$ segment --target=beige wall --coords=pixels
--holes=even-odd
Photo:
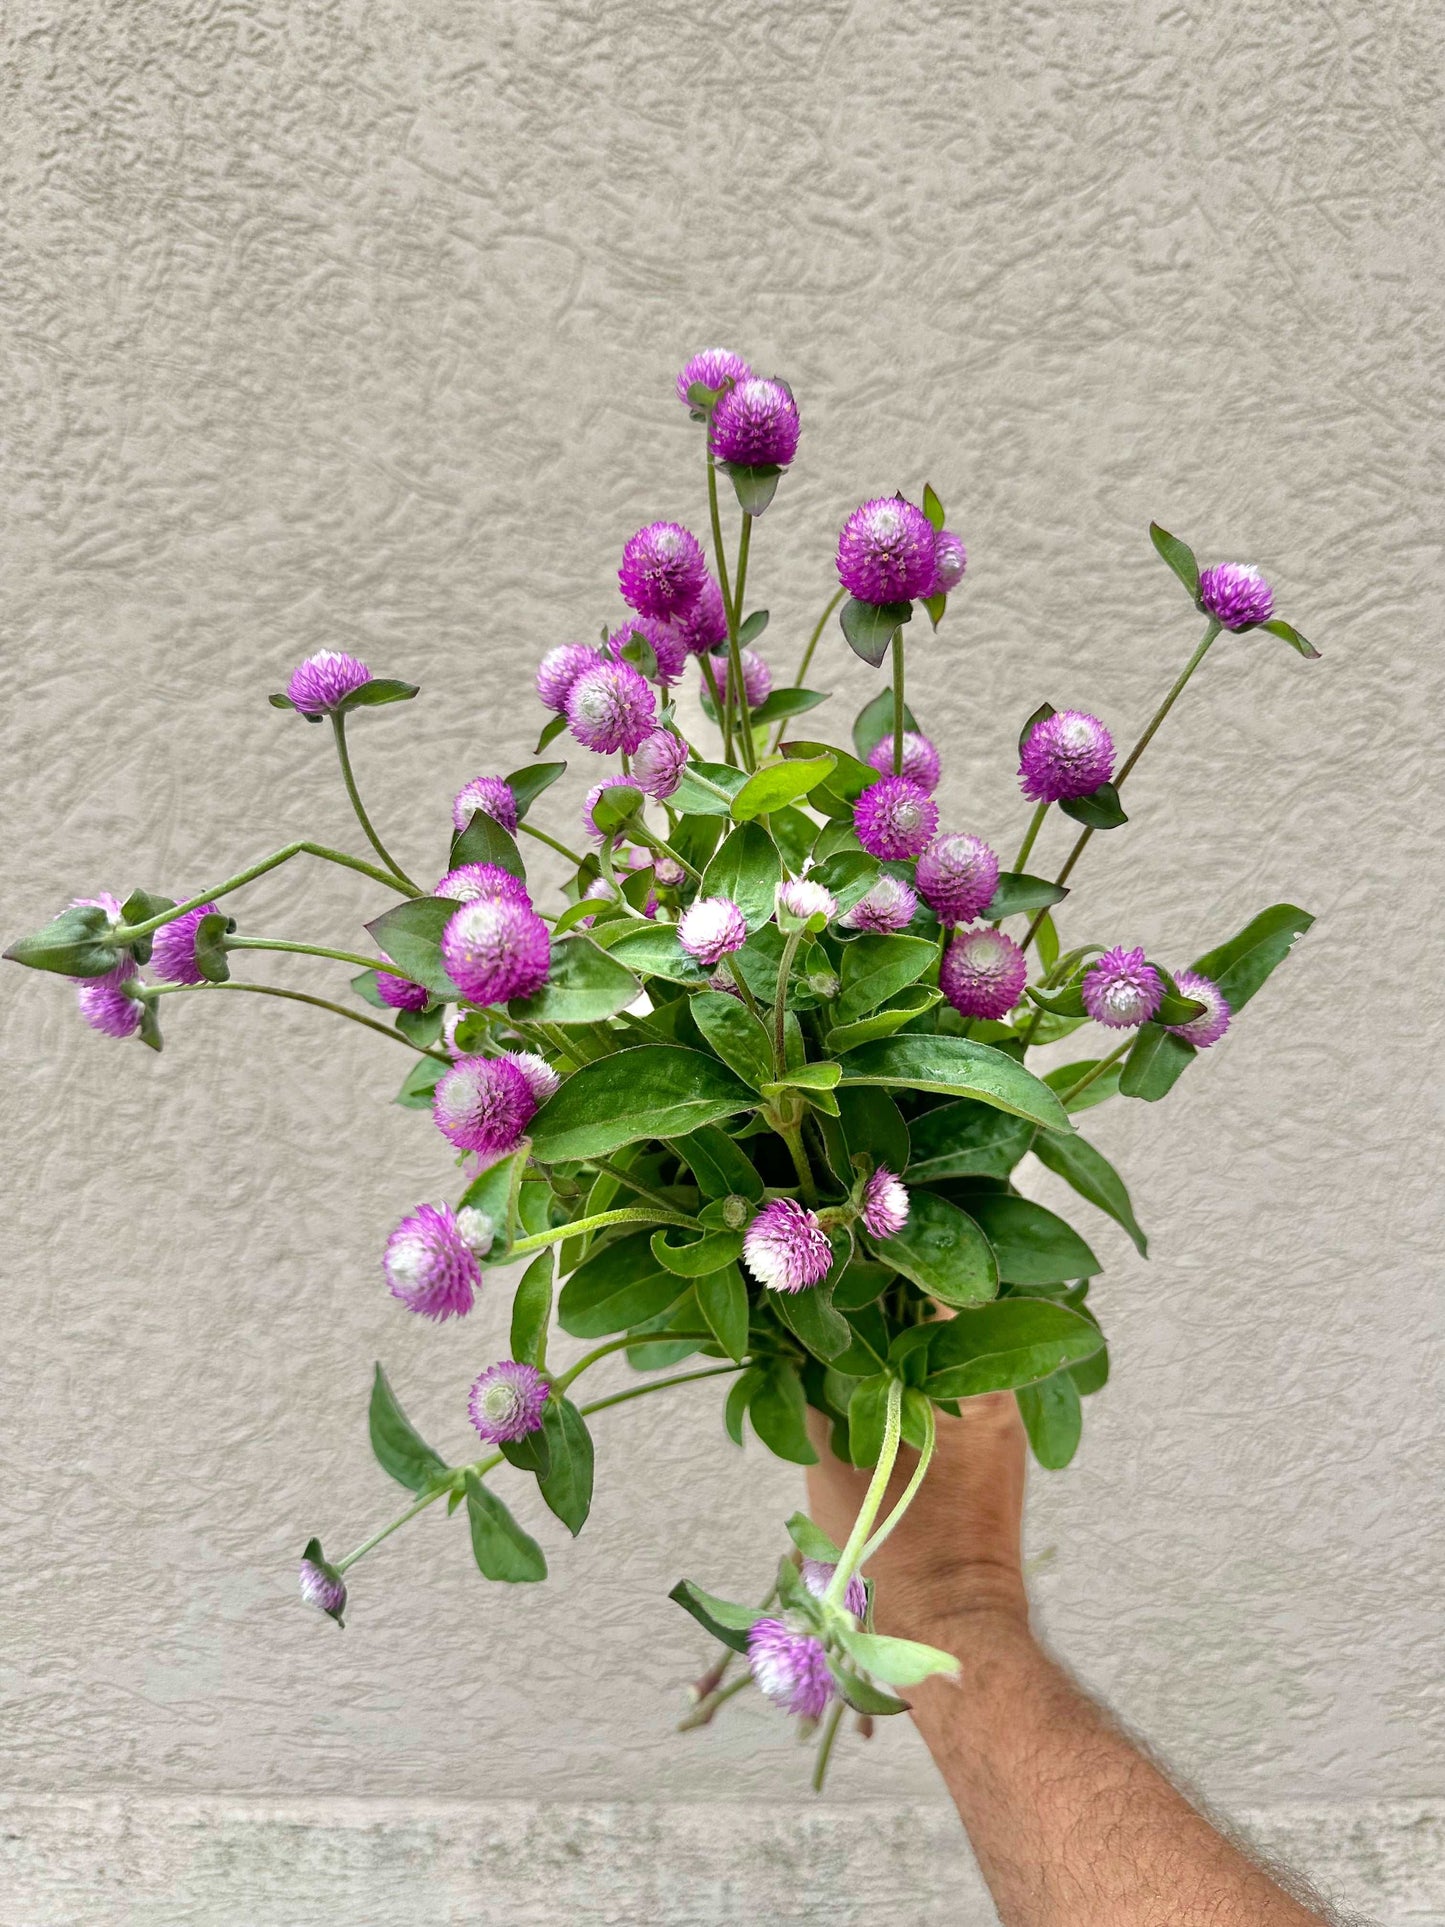
[[[191,890],[298,834],[350,837],[323,736],[264,704],[301,654],[338,645],[425,686],[413,707],[361,719],[353,733],[363,784],[407,862],[442,868],[448,797],[464,778],[524,760],[541,717],[527,684],[542,649],[614,617],[618,546],[646,518],[701,520],[699,440],[668,392],[685,354],[720,338],[793,381],[805,422],[800,462],[759,531],[753,585],[782,672],[828,593],[836,525],[863,494],[934,481],[970,546],[971,576],[939,640],[912,642],[917,707],[946,754],[945,818],[1011,845],[1022,825],[1011,744],[1039,699],[1094,706],[1128,738],[1191,647],[1196,623],[1144,535],[1153,515],[1212,555],[1258,559],[1325,658],[1309,666],[1266,637],[1224,641],[1131,787],[1131,828],[1092,847],[1068,931],[1187,957],[1281,897],[1311,907],[1319,924],[1226,1043],[1158,1110],[1118,1103],[1089,1121],[1131,1182],[1153,1262],[1085,1208],[1116,1365],[1071,1471],[1035,1479],[1030,1520],[1044,1624],[1083,1674],[1219,1802],[1328,1811],[1440,1794],[1442,1744],[1427,1695],[1439,1583],[1439,1221],[1434,1204],[1439,638],[1438,23],[1430,6],[865,5],[445,3],[101,6],[18,0],[0,80],[8,148],[3,303],[5,934],[98,887]],[[669,1736],[700,1643],[664,1593],[681,1573],[743,1592],[762,1583],[799,1480],[754,1445],[736,1455],[707,1388],[599,1419],[598,1507],[544,1589],[491,1589],[471,1569],[462,1525],[432,1516],[358,1572],[344,1636],[294,1603],[294,1558],[308,1533],[353,1543],[397,1503],[365,1445],[365,1395],[376,1356],[439,1446],[465,1445],[464,1386],[505,1334],[505,1285],[461,1328],[424,1330],[385,1298],[376,1260],[393,1219],[448,1180],[430,1123],[386,1103],[406,1060],[379,1038],[243,997],[174,1006],[163,1059],[85,1032],[61,983],[5,969],[6,1473],[0,1505],[9,1784],[24,1795],[162,1801],[185,1795],[804,1803],[800,1760],[777,1720],[745,1707],[707,1736]],[[246,900],[250,929],[355,944],[378,895],[294,865]],[[902,1726],[839,1758],[833,1800],[934,1797],[928,1762]],[[838,734],[874,681],[832,637],[824,661]],[[588,774],[577,761],[541,819],[569,830]],[[329,970],[277,963],[275,981],[320,986]]]

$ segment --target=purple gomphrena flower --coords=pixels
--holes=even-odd
[[[616,894],[607,878],[599,876],[591,881],[582,893],[583,900],[608,901],[614,900]],[[589,928],[595,921],[595,916],[589,915],[578,920],[578,927]]]
[[[792,1630],[783,1619],[767,1618],[755,1622],[748,1634],[749,1665],[753,1676],[764,1695],[790,1713],[808,1719],[819,1719],[834,1696],[835,1688],[822,1642],[810,1633]]]
[[[686,873],[679,862],[670,857],[660,855],[655,858],[654,867],[654,879],[660,888],[675,889],[679,888],[685,883]]]
[[[887,1167],[879,1166],[868,1179],[863,1194],[861,1217],[864,1228],[875,1238],[888,1238],[899,1232],[908,1221],[910,1209],[909,1193],[902,1183]]]
[[[474,813],[481,812],[491,817],[511,835],[515,835],[518,827],[518,816],[515,796],[506,782],[499,777],[483,776],[472,779],[455,796],[452,809],[454,825],[458,832],[465,830]]]
[[[743,1256],[750,1270],[764,1287],[793,1294],[820,1282],[832,1267],[833,1255],[829,1241],[814,1212],[790,1198],[778,1198],[767,1204],[753,1219],[744,1237]]]
[[[501,896],[478,899],[461,906],[444,927],[440,947],[444,969],[467,999],[481,1006],[531,996],[546,982],[550,964],[550,935],[543,920],[527,906]]]
[[[550,1395],[550,1384],[543,1374],[530,1364],[508,1359],[495,1363],[482,1372],[472,1385],[468,1405],[471,1420],[481,1440],[494,1445],[516,1441],[542,1428],[544,1409]]]
[[[688,390],[696,383],[716,392],[728,382],[739,383],[749,380],[752,369],[743,358],[724,348],[710,348],[695,354],[677,375],[676,393],[685,406],[691,407]]]
[[[127,960],[103,977],[75,980],[77,1003],[81,1016],[90,1027],[113,1038],[122,1039],[132,1036],[140,1028],[145,1008],[144,999],[137,994],[138,986],[134,964]]]
[[[531,908],[531,898],[524,883],[501,866],[489,863],[468,863],[446,873],[433,888],[432,896],[466,902],[492,897],[503,897]]]
[[[205,978],[196,961],[196,936],[199,924],[208,915],[219,913],[217,904],[209,903],[187,912],[156,931],[152,940],[151,967],[154,975],[167,982],[195,985],[204,982]]]
[[[1034,802],[1053,803],[1085,796],[1112,778],[1115,752],[1111,734],[1099,719],[1085,712],[1063,710],[1042,719],[1030,733],[1022,749],[1019,774],[1022,793]]]
[[[985,925],[956,932],[940,963],[939,986],[949,1003],[964,1017],[998,1020],[1005,1016],[1017,1002],[1028,976],[1027,960],[1019,946],[1003,932]]]
[[[632,753],[657,723],[654,692],[638,671],[627,662],[607,661],[579,676],[567,698],[567,722],[574,736],[585,746],[597,753]]]
[[[605,646],[605,655],[612,660],[623,660],[623,649],[634,635],[640,636],[651,647],[657,666],[657,682],[663,688],[670,687],[681,675],[686,663],[688,652],[683,635],[677,625],[654,618],[637,616],[624,623],[610,635]]]
[[[851,514],[840,533],[837,552],[837,573],[844,587],[858,600],[877,605],[907,600],[930,593],[935,573],[935,534],[923,511],[902,498],[878,498],[864,503]]]
[[[755,708],[765,701],[772,688],[772,675],[769,666],[755,651],[745,647],[740,650],[744,693],[749,709]],[[717,651],[711,655],[711,664],[721,698],[725,705],[731,701],[730,658],[726,651]],[[706,692],[705,678],[703,687]]]
[[[904,930],[916,914],[918,902],[917,894],[909,884],[888,874],[883,874],[841,920],[848,927],[872,933],[886,934]]]
[[[694,535],[676,523],[656,522],[637,531],[627,542],[618,574],[623,600],[639,614],[669,619],[690,610],[702,593],[708,573],[703,552]]]
[[[525,1073],[508,1057],[487,1058],[473,1055],[461,1058],[442,1075],[435,1089],[432,1114],[440,1130],[458,1148],[493,1160],[515,1149],[538,1107]]]
[[[1129,950],[1117,946],[1098,958],[1084,975],[1081,988],[1083,1001],[1089,1016],[1103,1025],[1113,1028],[1134,1028],[1151,1019],[1163,998],[1164,986],[1158,974],[1147,961],[1142,947]]]
[[[599,650],[586,644],[575,642],[558,645],[547,652],[538,668],[536,683],[537,693],[544,706],[558,713],[564,713],[568,694],[577,677],[600,662],[602,658]]]
[[[785,468],[795,457],[800,431],[798,408],[788,388],[779,381],[754,377],[741,381],[718,401],[712,415],[710,446],[715,458],[745,466],[775,465]]]
[[[834,1563],[804,1558],[801,1570],[804,1583],[810,1593],[819,1599],[824,1596],[836,1570]],[[861,1576],[856,1573],[848,1580],[843,1602],[847,1611],[861,1620],[867,1611],[867,1597],[865,1584]]]
[[[934,574],[928,595],[949,594],[963,578],[967,565],[967,556],[963,541],[954,533],[945,528],[936,532],[934,540]]]
[[[1254,565],[1227,563],[1201,570],[1199,581],[1199,600],[1204,610],[1224,627],[1234,632],[1269,620],[1273,607],[1272,590]]]
[[[746,920],[738,905],[726,896],[699,897],[682,913],[677,925],[679,946],[706,968],[712,969],[721,963],[723,957],[741,948],[747,937]]]
[[[559,1088],[561,1080],[558,1074],[543,1056],[537,1053],[526,1051],[509,1051],[502,1054],[521,1071],[526,1080],[538,1107],[545,1103]]]
[[[336,1571],[310,1558],[303,1558],[299,1567],[299,1590],[303,1602],[316,1607],[341,1625],[347,1598],[347,1590],[344,1581]]]
[[[694,655],[702,654],[725,642],[727,637],[727,622],[720,586],[709,572],[697,600],[689,610],[673,620],[671,626],[681,638],[688,653]]]
[[[836,917],[838,908],[836,900],[824,886],[805,877],[782,882],[776,888],[775,899],[778,910],[804,922],[819,914],[829,921]]]
[[[936,748],[925,735],[914,731],[904,731],[901,775],[931,794],[937,788],[940,778],[940,761]],[[867,758],[868,765],[884,775],[893,775],[894,734],[890,731],[877,744]]]
[[[919,892],[943,925],[954,925],[970,921],[985,909],[996,891],[1000,862],[995,852],[979,837],[960,832],[951,832],[938,836],[920,856],[915,875]]]
[[[897,860],[919,855],[933,837],[938,825],[938,808],[924,788],[904,777],[887,776],[870,785],[854,804],[854,826],[863,850],[876,857]]]
[[[1219,1040],[1229,1027],[1232,1013],[1227,1000],[1213,981],[1191,970],[1178,972],[1175,981],[1181,996],[1202,1002],[1207,1006],[1204,1013],[1184,1024],[1167,1027],[1175,1034],[1200,1049],[1208,1048]]]
[[[673,795],[679,786],[688,755],[688,747],[685,741],[671,730],[660,728],[652,731],[644,738],[633,755],[632,781],[647,795],[657,800],[663,800]]]
[[[419,1013],[425,1009],[429,999],[429,992],[425,987],[385,969],[378,969],[375,973],[377,992],[382,1002],[391,1008]]]
[[[348,654],[323,650],[302,662],[292,673],[285,693],[296,708],[307,715],[318,716],[333,711],[346,696],[372,679],[371,672],[366,665]]]
[[[387,1241],[382,1262],[385,1279],[391,1294],[410,1310],[435,1321],[464,1316],[472,1309],[475,1294],[482,1280],[476,1252],[449,1204],[423,1204],[397,1224]]]
[[[606,835],[614,833],[599,828],[594,819],[593,812],[598,801],[610,788],[618,787],[641,788],[632,777],[616,775],[605,778],[589,790],[584,800],[582,818],[584,827],[589,835],[600,842]]]

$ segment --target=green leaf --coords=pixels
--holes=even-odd
[[[1147,1238],[1137,1223],[1124,1182],[1107,1158],[1077,1132],[1067,1137],[1041,1131],[1033,1141],[1034,1152],[1044,1166],[1070,1184],[1075,1191],[1121,1225],[1131,1238],[1141,1256],[1147,1256]]]
[[[857,1021],[920,978],[937,959],[937,947],[932,941],[895,934],[865,934],[843,945],[841,961],[841,993],[833,1012],[839,1025]]]
[[[670,1231],[664,1227],[652,1233],[650,1244],[651,1254],[663,1268],[682,1278],[702,1278],[730,1264],[742,1253],[743,1232],[723,1229],[709,1232],[701,1238],[685,1244],[669,1243]]]
[[[592,807],[591,815],[594,826],[605,835],[616,833],[629,823],[643,805],[643,792],[635,785],[628,783],[616,783],[604,788]]]
[[[104,976],[121,962],[121,952],[100,938],[110,926],[111,918],[103,908],[92,905],[69,908],[33,934],[20,939],[4,951],[4,957],[27,967],[57,972],[74,978]]]
[[[1081,1397],[1087,1397],[1095,1394],[1107,1384],[1109,1375],[1109,1355],[1107,1345],[1103,1345],[1092,1357],[1068,1367],[1068,1373]]]
[[[461,993],[447,975],[441,961],[440,942],[444,928],[461,907],[455,900],[427,896],[401,902],[364,926],[382,950],[409,978],[442,998],[455,1000]]]
[[[499,1448],[505,1459],[516,1468],[543,1478],[550,1468],[550,1450],[544,1429],[540,1427],[518,1439],[500,1441]]]
[[[751,821],[741,823],[725,839],[704,872],[699,895],[724,895],[739,904],[751,932],[768,922],[774,913],[774,895],[783,875],[781,858],[771,837],[761,824]]]
[[[678,788],[669,800],[674,809],[691,815],[727,817],[730,813],[730,799],[737,794],[747,780],[745,773],[729,765],[694,762],[683,769]],[[715,794],[716,789],[724,790],[729,801]],[[713,787],[705,787],[703,782],[703,778]]]
[[[716,1200],[737,1194],[757,1204],[764,1197],[764,1186],[753,1165],[728,1134],[713,1125],[673,1139],[672,1148],[692,1172],[704,1194]]]
[[[465,1477],[466,1500],[474,1557],[481,1572],[491,1580],[513,1583],[537,1582],[545,1579],[547,1572],[545,1557],[536,1542],[522,1530],[504,1504],[469,1470]]]
[[[897,1106],[884,1090],[867,1086],[848,1086],[845,1082],[838,1091],[841,1124],[850,1155],[867,1155],[875,1166],[882,1165],[899,1175],[906,1169],[909,1155],[909,1133]]]
[[[894,634],[912,618],[912,603],[905,601],[874,605],[849,596],[840,608],[840,623],[849,645],[860,658],[875,668],[880,665],[890,646]]]
[[[1089,1247],[1065,1221],[1030,1199],[998,1193],[982,1193],[969,1199],[969,1210],[996,1251],[1001,1281],[1021,1285],[1048,1285],[1095,1275],[1103,1268]]]
[[[743,1423],[753,1394],[762,1379],[762,1371],[754,1366],[743,1371],[734,1381],[728,1392],[724,1410],[724,1427],[735,1445],[741,1448],[743,1444]]]
[[[836,757],[828,756],[775,763],[767,766],[748,778],[733,800],[731,812],[735,821],[742,823],[797,801],[825,780],[836,767]]]
[[[335,713],[344,714],[357,708],[379,706],[412,699],[419,693],[419,686],[395,679],[373,678],[349,692],[335,704]]]
[[[738,640],[740,647],[753,647],[761,638],[769,624],[770,612],[765,609],[751,611],[738,628]]]
[[[1091,1108],[1117,1094],[1121,1063],[1116,1063],[1097,1077],[1074,1098],[1069,1099],[1067,1108],[1071,1114]],[[1074,1061],[1047,1073],[1045,1081],[1062,1096],[1080,1082],[1086,1074],[1092,1071],[1099,1059]]]
[[[1027,718],[1019,734],[1018,746],[1021,757],[1033,732],[1040,723],[1057,713],[1054,705],[1045,701]]]
[[[522,881],[526,880],[525,866],[515,841],[507,830],[485,811],[479,810],[473,812],[466,826],[452,837],[449,866],[453,869],[469,863],[489,863],[497,865]]]
[[[1046,973],[1052,973],[1057,963],[1060,952],[1057,930],[1050,914],[1046,912],[1039,922],[1036,939],[1039,960]]]
[[[971,1217],[949,1200],[921,1188],[911,1189],[909,1218],[901,1230],[889,1238],[871,1240],[880,1258],[941,1302],[957,1308],[993,1299],[998,1289],[999,1269],[987,1238]]]
[[[1266,631],[1286,641],[1304,657],[1308,659],[1319,659],[1321,652],[1296,629],[1292,625],[1280,618],[1274,618],[1261,625]]]
[[[842,1061],[843,1085],[862,1084],[967,1096],[1058,1131],[1072,1128],[1055,1093],[1014,1059],[993,1048],[950,1037],[905,1036],[871,1044],[849,1053]]]
[[[716,466],[727,474],[733,485],[737,500],[743,513],[754,516],[763,514],[773,499],[784,468],[775,464],[748,465],[719,461]]]
[[[764,702],[752,709],[751,718],[754,727],[766,726],[809,711],[828,699],[828,694],[794,686],[773,690]]]
[[[666,1369],[696,1353],[702,1340],[696,1336],[702,1321],[694,1290],[690,1287],[669,1311],[634,1327],[633,1331],[639,1342],[628,1347],[625,1354],[628,1364],[639,1372]]]
[[[758,1438],[777,1456],[791,1462],[806,1465],[817,1463],[817,1455],[808,1439],[806,1427],[806,1401],[801,1383],[793,1366],[780,1359],[773,1359],[765,1366],[761,1381],[751,1397],[749,1415]]]
[[[130,894],[122,905],[120,916],[122,922],[129,926],[136,926],[175,908],[176,899],[137,889]],[[141,964],[148,962],[152,951],[153,937],[135,939],[128,947]]]
[[[698,1304],[706,1324],[724,1351],[736,1361],[741,1362],[747,1350],[748,1340],[749,1308],[747,1288],[736,1263],[727,1263],[719,1270],[696,1278],[695,1288]]]
[[[833,1300],[835,1307],[846,1312],[852,1312],[874,1303],[897,1275],[890,1266],[874,1262],[860,1254],[856,1254],[845,1267],[833,1289]],[[869,1370],[877,1369],[876,1363]]]
[[[580,1412],[568,1399],[554,1392],[544,1405],[542,1434],[547,1442],[550,1463],[546,1472],[539,1476],[539,1489],[545,1503],[575,1538],[589,1514],[594,1482],[594,1450],[590,1432]]]
[[[1086,795],[1062,800],[1058,806],[1063,813],[1091,829],[1101,831],[1121,826],[1129,820],[1119,800],[1117,789],[1112,782],[1105,782]]]
[[[1023,873],[1007,872],[1000,874],[993,898],[980,915],[983,921],[998,921],[1015,914],[1033,914],[1058,902],[1069,894],[1067,888],[1047,880]]]
[[[468,1207],[483,1213],[493,1224],[496,1248],[491,1261],[495,1263],[502,1250],[511,1242],[514,1235],[519,1190],[530,1152],[530,1141],[524,1137],[517,1149],[488,1167],[474,1179],[464,1192],[459,1202],[461,1207]]]
[[[780,747],[782,756],[789,761],[817,760],[826,757],[834,758],[835,768],[821,785],[812,800],[812,806],[827,814],[846,816],[851,830],[852,805],[864,790],[879,780],[878,772],[832,745],[810,740],[785,741]],[[819,861],[832,852],[819,849],[816,855]]]
[[[236,928],[235,920],[222,912],[211,912],[199,920],[195,930],[194,947],[196,966],[205,980],[214,984],[228,981],[230,974],[224,937]]]
[[[1198,959],[1192,968],[1215,983],[1227,999],[1232,1014],[1237,1015],[1289,953],[1294,942],[1311,928],[1314,916],[1292,905],[1278,903],[1256,916],[1236,936]]]
[[[922,505],[923,511],[935,532],[941,531],[945,525],[945,513],[942,503],[930,484],[926,483],[923,492]]]
[[[796,1293],[778,1292],[769,1294],[769,1302],[775,1316],[813,1355],[827,1362],[846,1352],[853,1340],[852,1328],[833,1307],[830,1293],[825,1285],[818,1285]]]
[[[393,1102],[403,1108],[418,1109],[432,1109],[434,1089],[449,1065],[436,1058],[426,1057],[419,1060],[408,1073],[396,1097]]]
[[[407,1418],[395,1396],[380,1363],[376,1365],[369,1411],[370,1440],[375,1457],[383,1470],[409,1490],[420,1493],[449,1470],[444,1460],[425,1443]]]
[[[540,732],[534,753],[539,755],[567,728],[567,719],[564,713],[552,716]]]
[[[1186,544],[1166,531],[1155,522],[1151,522],[1149,531],[1154,547],[1185,587],[1191,597],[1197,599],[1199,591],[1199,568],[1193,552]]]
[[[519,821],[524,819],[533,802],[566,772],[567,762],[549,762],[527,765],[509,774],[505,780],[515,799]]]
[[[1085,1017],[1087,1013],[1083,998],[1081,984],[1076,982],[1052,991],[1039,991],[1030,986],[1026,994],[1038,1008],[1065,1018],[1076,1019]]]
[[[1161,1100],[1174,1085],[1197,1053],[1192,1044],[1151,1022],[1140,1027],[1120,1070],[1118,1088],[1121,1094],[1150,1102]]]
[[[944,591],[924,596],[920,599],[929,617],[932,628],[936,631],[946,610],[947,604],[947,595]]]
[[[1017,1388],[1015,1395],[1034,1456],[1044,1469],[1059,1470],[1067,1466],[1075,1455],[1082,1431],[1081,1393],[1067,1368],[1033,1385]]]
[[[841,913],[849,910],[873,887],[882,872],[878,860],[857,849],[841,850],[817,863],[810,873],[810,880],[818,882],[834,896]]]
[[[849,1667],[838,1656],[829,1654],[828,1665],[843,1701],[858,1713],[871,1716],[885,1716],[905,1713],[910,1710],[907,1703],[883,1692]]]
[[[554,1253],[549,1250],[543,1252],[527,1266],[517,1287],[513,1301],[510,1326],[510,1356],[519,1362],[538,1365],[544,1353],[545,1341],[551,1318],[554,1282]]]
[[[906,1169],[910,1184],[955,1177],[1006,1178],[1028,1149],[1034,1128],[1028,1121],[965,1098],[923,1113],[909,1124],[911,1155]]]
[[[736,1652],[746,1654],[748,1647],[748,1633],[755,1622],[766,1615],[765,1611],[722,1600],[703,1591],[688,1581],[681,1581],[669,1592],[668,1597],[684,1609],[715,1638]]]
[[[630,922],[616,937],[609,928],[606,941],[607,953],[632,971],[691,986],[705,985],[710,973],[680,947],[675,924]]]
[[[924,1389],[933,1400],[960,1399],[1000,1390],[1013,1390],[1047,1377],[1067,1364],[1090,1357],[1104,1342],[1096,1326],[1083,1315],[1045,1298],[1013,1297],[968,1311],[937,1325],[929,1351],[930,1370]]]
[[[558,1302],[558,1320],[563,1329],[577,1338],[596,1339],[622,1332],[667,1312],[688,1289],[687,1282],[661,1266],[651,1254],[649,1232],[644,1229],[597,1250],[574,1272],[563,1287]]]
[[[621,1051],[576,1070],[538,1112],[531,1124],[534,1157],[545,1164],[603,1156],[642,1138],[677,1136],[756,1105],[756,1095],[716,1059],[706,1053],[672,1045],[649,1044]]]
[[[532,998],[512,1000],[507,1009],[513,1021],[554,1023],[564,1025],[602,1022],[634,1003],[642,987],[626,964],[605,951],[580,931],[552,944],[548,980]]]
[[[935,1675],[956,1676],[961,1668],[955,1655],[922,1643],[858,1631],[840,1634],[840,1643],[852,1659],[874,1678],[892,1686],[905,1689]]]
[[[795,1546],[805,1559],[836,1565],[841,1558],[842,1549],[808,1517],[800,1512],[795,1512],[786,1523],[786,1529]]]
[[[927,987],[908,991],[871,1016],[850,1024],[837,1026],[826,1033],[823,1042],[828,1055],[839,1056],[863,1045],[894,1034],[940,1002],[940,993]]]
[[[864,764],[879,742],[893,731],[893,697],[891,689],[884,689],[860,711],[853,725],[852,736],[858,757]],[[905,703],[904,718],[905,730],[917,731],[918,725],[910,709]]]
[[[860,1468],[876,1465],[882,1446],[886,1421],[886,1409],[892,1377],[886,1371],[862,1379],[855,1389],[848,1408],[849,1452],[853,1466]]]
[[[366,970],[350,978],[350,986],[361,999],[373,1008],[389,1012],[392,1007],[387,1005],[382,998],[377,987],[377,979],[378,973],[374,970]]]

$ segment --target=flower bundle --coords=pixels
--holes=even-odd
[[[807,1416],[873,1481],[845,1547],[797,1514],[766,1599],[747,1607],[681,1582],[672,1595],[724,1649],[699,1686],[695,1725],[748,1682],[800,1721],[822,1723],[818,1784],[845,1705],[865,1716],[903,1710],[897,1692],[957,1663],[947,1654],[875,1633],[864,1567],[927,1476],[938,1412],[990,1391],[1015,1394],[1038,1461],[1062,1468],[1078,1446],[1082,1401],[1106,1382],[1107,1346],[1088,1293],[1101,1267],[1083,1236],[1014,1183],[1031,1156],[1147,1250],[1122,1178],[1076,1126],[1080,1113],[1114,1097],[1155,1102],[1233,1025],[1312,919],[1289,904],[1269,907],[1180,967],[1059,906],[1090,839],[1125,825],[1125,780],[1218,636],[1262,631],[1313,657],[1252,567],[1199,568],[1188,546],[1154,525],[1152,541],[1205,621],[1203,636],[1127,756],[1093,713],[1041,703],[1018,735],[1018,786],[1032,808],[1009,868],[978,829],[943,819],[936,798],[942,758],[908,706],[907,666],[965,578],[966,554],[932,489],[863,502],[837,536],[837,588],[784,688],[758,650],[769,616],[747,604],[753,533],[798,453],[800,414],[790,387],[712,349],[678,375],[677,395],[703,432],[711,554],[684,525],[658,520],[626,540],[617,576],[628,614],[595,642],[558,641],[541,656],[535,688],[549,715],[536,754],[566,734],[595,770],[577,848],[529,820],[565,762],[475,776],[457,792],[443,875],[414,882],[373,827],[353,776],[347,728],[362,711],[411,699],[418,689],[329,650],[302,663],[272,703],[330,731],[368,855],[298,841],[182,901],[144,891],[80,899],[6,955],[75,980],[81,1015],[98,1031],[159,1047],[162,999],[239,992],[294,999],[369,1027],[414,1057],[397,1102],[428,1113],[459,1167],[447,1200],[421,1203],[377,1243],[383,1283],[406,1313],[460,1321],[513,1271],[509,1356],[459,1362],[457,1401],[482,1450],[453,1464],[419,1435],[378,1366],[369,1426],[379,1464],[413,1496],[401,1515],[335,1560],[312,1538],[301,1562],[302,1595],[341,1624],[352,1568],[429,1506],[463,1511],[477,1567],[498,1583],[542,1580],[547,1558],[504,1500],[494,1475],[510,1466],[574,1535],[592,1502],[595,1420],[611,1406],[692,1383],[719,1397],[724,1428],[800,1465],[816,1459]],[[232,912],[244,885],[302,854],[352,870],[387,899],[365,924],[373,949],[352,951],[248,932]],[[833,611],[850,648],[892,679],[857,716],[847,748],[795,731],[823,697],[807,680]],[[352,1004],[231,976],[242,951],[304,952],[351,967]],[[562,854],[569,872],[560,904],[534,903],[521,850],[529,837]],[[1050,810],[1080,826],[1068,858],[1052,879],[1027,868]],[[672,693],[690,673],[721,746],[701,747],[684,734]],[[1040,1077],[1028,1055],[1091,1025],[1102,1045]],[[583,1401],[580,1381],[620,1353],[636,1382]],[[904,1496],[879,1518],[902,1444],[918,1453]],[[741,510],[735,548],[723,541],[722,482]],[[591,1348],[559,1364],[558,1332]]]

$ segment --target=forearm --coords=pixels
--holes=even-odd
[[[1323,1917],[1301,1907],[1209,1824],[1038,1646],[1017,1609],[989,1605],[932,1628],[925,1636],[960,1655],[959,1681],[932,1680],[912,1694],[915,1721],[949,1787],[1005,1927],[1237,1927],[1317,1927]]]

